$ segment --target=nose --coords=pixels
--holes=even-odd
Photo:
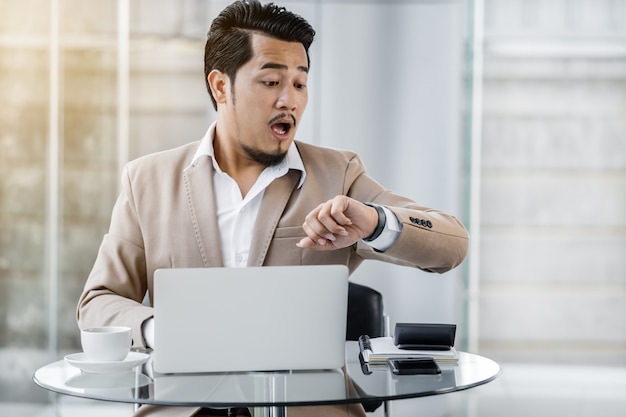
[[[286,87],[281,90],[280,94],[276,103],[277,108],[282,109],[280,110],[295,111],[299,105],[298,100],[299,100],[298,93],[294,88]]]

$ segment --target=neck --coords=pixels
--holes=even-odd
[[[242,149],[233,149],[232,145],[233,141],[228,141],[225,145],[219,138],[217,132],[213,143],[216,160],[221,170],[231,177],[237,183],[241,193],[244,198],[265,168],[265,166],[248,157]]]

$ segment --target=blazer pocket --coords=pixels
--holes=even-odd
[[[302,227],[284,227],[276,229],[272,243],[269,248],[266,260],[266,265],[307,265],[330,264],[341,264],[348,265],[352,249],[351,247],[328,251],[319,251],[311,249],[301,249],[295,245],[302,239],[307,236]]]
[[[274,235],[274,239],[291,238],[298,238],[298,241],[307,236],[306,234],[301,226],[292,226],[290,227],[280,227],[276,228]]]
[[[276,229],[264,262],[265,265],[302,265],[302,256],[303,250],[295,245],[307,235],[302,228],[298,226],[292,227],[280,227]]]

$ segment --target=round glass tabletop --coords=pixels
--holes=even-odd
[[[201,374],[153,374],[150,360],[131,369],[117,368],[108,373],[106,369],[97,369],[98,372],[86,372],[64,360],[55,362],[38,369],[34,375],[35,383],[46,389],[63,394],[91,399],[141,404],[217,407],[260,407],[361,403],[392,400],[440,394],[467,389],[489,382],[498,376],[500,368],[496,362],[478,355],[460,352],[458,362],[439,363],[442,373],[434,375],[397,375],[392,373],[386,365],[365,369],[358,358],[358,347],[356,342],[346,342],[346,365],[343,369],[324,371],[299,371]]]

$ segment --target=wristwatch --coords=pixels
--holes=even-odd
[[[366,242],[370,242],[374,240],[380,236],[384,229],[386,222],[386,216],[383,208],[379,205],[368,202],[364,202],[365,205],[372,207],[377,210],[378,216],[378,222],[376,227],[371,235],[362,239],[362,240]]]

